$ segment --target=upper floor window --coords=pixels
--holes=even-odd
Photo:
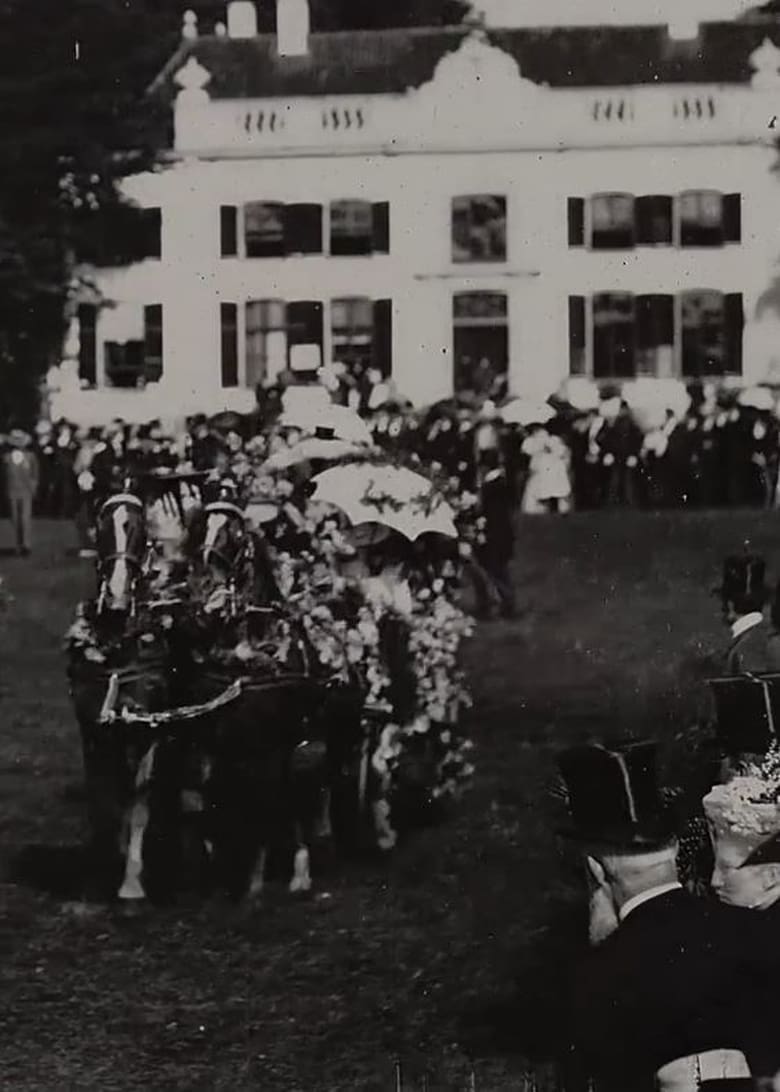
[[[507,259],[507,219],[506,198],[502,196],[484,195],[458,196],[453,199],[451,231],[452,243],[452,259],[454,263],[500,262]]]
[[[340,200],[330,204],[330,253],[334,256],[357,256],[375,253],[389,253],[389,204],[385,202],[370,202],[362,200]]]
[[[622,193],[600,193],[587,198],[569,198],[567,202],[568,240],[570,247],[587,245],[590,249],[626,249],[646,245],[717,246],[741,241],[741,194],[720,194],[715,191],[687,191],[675,197],[655,194],[638,196]]]
[[[285,204],[278,202],[251,202],[244,207],[244,236],[246,257],[280,257],[299,254],[322,254],[322,206],[317,204]],[[223,209],[222,216],[222,232],[223,254],[225,243],[231,241],[229,218]]]

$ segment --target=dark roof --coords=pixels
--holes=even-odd
[[[461,27],[313,33],[307,57],[279,58],[274,35],[262,35],[249,40],[207,37],[184,43],[151,87],[151,93],[174,94],[171,77],[193,55],[213,76],[208,88],[211,97],[221,99],[400,93],[428,82],[442,57],[458,48],[469,29]],[[563,88],[668,83],[746,83],[751,77],[749,57],[768,35],[780,45],[780,19],[702,24],[696,42],[671,41],[665,27],[595,27],[489,30],[487,38],[517,60],[523,76],[537,83]]]

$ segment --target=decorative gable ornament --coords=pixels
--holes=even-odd
[[[780,48],[772,42],[770,38],[766,37],[761,44],[750,56],[749,61],[753,74],[750,85],[757,90],[780,90]]]
[[[211,74],[198,61],[195,57],[191,56],[183,67],[174,75],[174,81],[182,89],[177,98],[177,104],[182,103],[187,105],[198,104],[209,101],[209,96],[205,88],[211,80]]]
[[[490,43],[484,31],[476,28],[463,39],[459,48],[443,57],[439,62],[430,81],[413,93],[418,124],[427,131],[419,133],[419,139],[428,138],[435,144],[469,141],[473,144],[475,134],[481,134],[483,140],[509,142],[540,122],[539,98],[544,88],[523,77],[516,60],[502,49]]]

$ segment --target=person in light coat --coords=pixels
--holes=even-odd
[[[30,448],[31,439],[23,430],[13,429],[9,437],[10,450],[4,455],[4,484],[14,530],[18,555],[25,556],[30,553],[32,537],[32,518],[33,502],[37,492],[39,481],[39,464],[36,456]]]

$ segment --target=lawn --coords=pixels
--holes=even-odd
[[[69,862],[84,833],[79,741],[66,690],[61,640],[76,602],[90,585],[89,565],[65,554],[75,541],[67,525],[41,524],[33,558],[0,557],[0,569],[14,600],[0,620],[0,979],[0,1087],[17,1090],[257,1090],[279,1092],[393,1089],[393,1058],[401,1056],[409,1082],[431,1071],[431,1089],[466,1089],[472,1063],[458,1044],[458,1021],[465,1008],[511,989],[544,938],[546,927],[577,900],[571,870],[554,833],[557,806],[549,794],[555,748],[594,734],[670,737],[694,716],[701,689],[694,681],[695,663],[725,639],[710,590],[718,578],[721,558],[747,538],[773,562],[780,554],[780,520],[770,513],[587,513],[563,519],[530,517],[519,522],[515,573],[520,611],[517,621],[482,624],[466,652],[475,700],[470,729],[477,746],[475,784],[447,824],[421,833],[383,864],[335,864],[319,877],[314,896],[300,900],[273,888],[251,912],[218,902],[167,907],[133,916],[66,897],[23,864],[44,856]],[[522,1087],[520,1059],[500,1056],[474,1062],[479,1092]],[[9,527],[0,525],[0,548],[10,545]]]

